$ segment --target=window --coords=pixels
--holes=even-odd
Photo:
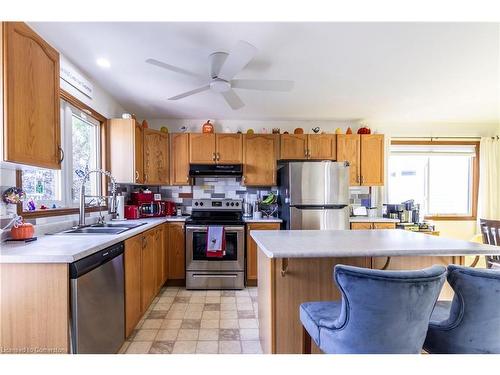
[[[21,176],[21,184],[27,196],[27,200],[24,204],[23,210],[27,210],[28,201],[33,200],[38,210],[42,204],[50,208],[69,208],[78,206],[81,179],[75,172],[79,170],[83,171],[100,168],[100,122],[64,100],[61,100],[61,134],[65,156],[60,170],[53,170],[37,168],[28,168],[23,170]],[[85,184],[87,195],[99,195],[101,187],[99,175],[95,174]]]
[[[475,142],[423,142],[393,141],[390,150],[390,155],[388,164],[389,172],[388,191],[389,203],[400,203],[412,199],[420,206],[420,210],[426,217],[434,219],[468,219],[473,220],[476,216],[478,172],[478,152],[479,144]]]

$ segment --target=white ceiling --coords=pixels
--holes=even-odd
[[[37,23],[29,23],[47,40],[107,91],[129,111],[146,118],[285,119],[363,119],[369,122],[498,122],[500,101],[499,24],[459,23],[144,23]],[[167,101],[166,98],[203,85],[197,79],[161,69],[143,62],[148,58],[155,58],[208,76],[208,55],[216,51],[228,51],[239,39],[248,41],[258,48],[258,55],[236,78],[275,79],[295,79],[293,92],[282,93],[264,92],[236,89],[246,106],[237,111],[231,110],[221,97],[209,91],[177,101]],[[95,65],[98,57],[110,59],[111,68],[103,69]]]

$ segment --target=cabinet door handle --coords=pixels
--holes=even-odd
[[[148,179],[148,176],[145,172],[144,177],[144,178],[145,183]]]
[[[360,183],[363,184],[364,180],[363,176],[361,176],[360,179]]]
[[[60,155],[59,163],[60,165],[63,161],[65,157],[65,154],[63,148],[60,146],[58,146],[58,148]]]
[[[243,176],[243,182],[246,182],[246,176]]]
[[[359,183],[360,183],[360,177],[358,174],[356,177],[356,182]]]
[[[217,154],[216,158],[218,162],[220,159],[220,153],[217,152],[216,156]]]
[[[139,173],[136,169],[135,174],[135,180],[138,181],[139,179]]]
[[[186,177],[186,182],[189,182],[189,176]]]
[[[216,154],[214,151],[212,158],[213,161],[217,160],[216,159]]]

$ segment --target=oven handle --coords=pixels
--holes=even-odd
[[[236,274],[193,274],[192,277],[195,278],[236,278],[239,276]]]
[[[225,232],[244,232],[244,226],[223,226]],[[186,226],[186,230],[189,231],[198,231],[205,232],[208,230],[208,226]]]

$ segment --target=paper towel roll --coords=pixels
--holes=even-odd
[[[116,211],[117,209],[116,219],[124,220],[125,219],[124,212],[125,198],[123,195],[120,195],[116,196]]]

